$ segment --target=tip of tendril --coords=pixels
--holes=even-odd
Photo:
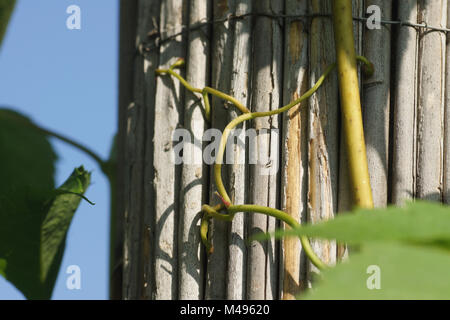
[[[184,65],[185,63],[185,59],[183,58],[179,58],[175,61],[176,62],[172,64],[170,68],[171,68],[171,69],[180,67]]]
[[[216,191],[215,193],[217,197],[218,196],[219,197],[221,201],[225,206],[225,207],[229,208],[227,207],[231,206],[231,203],[227,201]]]

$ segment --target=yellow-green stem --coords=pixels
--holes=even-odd
[[[233,215],[238,212],[255,212],[260,213],[271,216],[283,221],[293,228],[300,228],[301,226],[296,220],[286,213],[280,210],[272,208],[256,205],[247,205],[233,205],[227,208],[228,212]],[[327,267],[314,252],[306,236],[300,236],[300,240],[303,249],[306,255],[310,260],[318,269],[323,269]]]
[[[260,117],[272,116],[286,111],[305,100],[309,98],[321,85],[331,71],[335,68],[336,64],[332,64],[328,66],[324,73],[318,80],[315,85],[299,98],[284,106],[278,109],[270,111],[262,112],[256,112],[243,114],[236,118],[231,121],[225,128],[221,138],[215,163],[214,168],[214,176],[217,189],[222,198],[227,202],[231,203],[230,197],[228,195],[224,186],[221,176],[221,166],[223,161],[223,157],[225,149],[229,134],[235,127],[244,121]]]
[[[202,89],[193,87],[179,74],[173,70],[173,66],[168,69],[157,69],[154,71],[158,74],[163,74],[167,73],[173,76],[179,80],[183,85],[187,89],[192,92],[201,93],[205,101],[205,115],[209,122],[210,118],[210,113],[209,100],[207,96],[208,93],[230,102],[236,106],[241,112],[246,113],[251,113],[243,104],[233,97],[226,94],[215,89],[210,87],[206,87]]]
[[[277,209],[255,205],[246,204],[242,205],[233,205],[223,183],[221,175],[221,168],[227,141],[230,133],[236,126],[245,121],[251,119],[279,114],[288,110],[311,96],[320,86],[328,75],[336,66],[336,64],[330,65],[312,88],[299,98],[280,108],[272,111],[251,113],[248,109],[232,97],[210,87],[206,87],[202,89],[194,88],[183,78],[172,70],[176,67],[180,67],[184,64],[184,60],[179,60],[168,69],[157,69],[156,73],[161,74],[168,73],[176,77],[189,90],[193,92],[202,93],[205,104],[205,115],[208,120],[210,119],[210,106],[208,93],[231,102],[240,110],[244,113],[231,121],[226,127],[221,138],[214,167],[214,176],[218,195],[221,199],[222,203],[212,207],[208,205],[202,205],[202,211],[204,214],[201,221],[200,231],[201,239],[206,248],[208,253],[213,253],[213,247],[208,236],[208,224],[210,219],[214,218],[227,221],[232,221],[237,212],[256,212],[272,216],[283,221],[294,228],[300,227],[300,224],[283,211]],[[311,247],[307,237],[301,236],[300,240],[306,254],[313,264],[320,269],[327,267],[315,254]],[[365,72],[369,75],[373,73],[373,65],[364,57],[357,56],[356,58],[365,64]],[[226,213],[221,213],[222,210],[226,210]]]
[[[346,149],[348,156],[348,162],[352,192],[355,205],[359,207],[372,208],[373,204],[366,153],[362,120],[362,116],[357,73],[356,64],[356,57],[354,45],[352,10],[352,0],[333,0],[333,20],[339,83],[340,89],[341,109],[346,145]]]

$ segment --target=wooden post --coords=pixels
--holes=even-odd
[[[417,52],[417,47],[418,35],[416,29],[411,28],[399,27],[395,57],[396,61],[396,68],[393,92],[394,92],[393,147],[392,179],[391,183],[392,189],[392,203],[399,205],[405,200],[413,197],[415,192],[415,185],[416,159],[415,155],[416,137],[416,123],[415,121],[417,109],[417,71],[418,67]],[[417,1],[402,1],[398,3],[398,18],[402,21],[417,23]]]
[[[308,132],[308,165],[309,169],[308,176],[309,183],[308,188],[308,222],[313,223],[333,218],[336,212],[337,206],[338,178],[339,138],[339,99],[336,73],[332,73],[328,78],[321,89],[309,99]],[[336,61],[334,46],[333,27],[331,19],[316,19],[312,21],[311,27],[310,52],[310,76],[309,87],[311,87],[323,73],[326,67]],[[336,260],[336,247],[334,242],[315,240],[311,242],[314,250],[323,261],[328,264],[334,264]],[[327,13],[332,11],[332,1],[311,1],[311,13]],[[309,264],[309,273],[319,271],[313,265]],[[311,273],[308,277],[309,282],[311,278]]]
[[[179,299],[203,299],[203,282],[204,276],[203,263],[204,251],[200,242],[200,235],[201,205],[206,198],[207,184],[207,173],[203,165],[202,152],[203,147],[202,140],[206,125],[202,109],[201,95],[195,95],[187,90],[185,90],[185,100],[184,129],[188,130],[193,142],[183,151],[187,153],[187,163],[183,163],[180,191],[180,216],[178,228],[179,240],[178,244],[179,282]],[[186,80],[195,87],[202,88],[209,84],[209,31],[207,27],[188,33],[188,51],[186,63]],[[189,27],[210,20],[211,2],[202,0],[191,0],[189,10]]]
[[[153,164],[154,170],[155,210],[154,243],[149,245],[154,245],[154,273],[155,285],[152,296],[156,299],[178,299],[178,262],[177,251],[178,223],[180,218],[179,203],[180,191],[179,187],[181,183],[180,174],[180,168],[175,166],[173,158],[173,150],[172,139],[174,130],[183,123],[184,105],[184,90],[179,82],[167,77],[156,77],[156,83],[154,128],[153,139],[154,149]],[[178,33],[187,22],[187,1],[168,0],[161,2],[160,28],[164,31],[171,34]],[[178,36],[177,38],[162,44],[160,48],[160,67],[168,67],[179,58],[184,58],[186,49],[184,41],[185,36]]]
[[[282,30],[277,21],[264,17],[257,17],[253,31],[253,52],[257,53],[253,59],[252,102],[251,111],[269,111],[280,107],[281,100],[282,42]],[[256,118],[252,125],[257,134],[256,149],[249,149],[256,157],[259,163],[250,166],[250,203],[257,203],[264,206],[277,207],[278,185],[278,175],[275,161],[269,161],[271,154],[278,153],[279,149],[279,138],[271,131],[278,128],[278,117]],[[277,295],[277,268],[278,264],[275,260],[277,253],[275,240],[261,242],[253,241],[248,250],[249,264],[247,274],[247,299],[274,299]],[[250,214],[248,232],[250,236],[262,232],[274,231],[276,226],[276,219],[259,214]],[[283,12],[282,2],[271,0],[261,0],[255,2],[255,12],[279,14]]]
[[[143,267],[149,268],[145,262],[152,263],[153,259],[142,256],[142,250],[148,247],[150,242],[148,230],[150,223],[144,214],[147,202],[147,191],[144,185],[144,173],[148,170],[145,159],[147,117],[154,109],[154,100],[146,100],[147,93],[155,93],[155,77],[152,68],[145,69],[144,66],[158,65],[159,54],[152,50],[147,56],[137,55],[134,60],[134,76],[133,101],[126,108],[125,154],[124,185],[124,248],[123,299],[137,299],[148,296],[146,288],[151,280],[146,277],[151,272],[144,272]],[[157,28],[160,14],[158,1],[140,1],[138,5],[138,16],[136,38],[137,43],[148,41],[148,31]]]
[[[416,195],[420,198],[437,201],[441,201],[442,197],[443,148],[443,122],[444,118],[445,58],[446,38],[442,33],[423,30],[419,34],[420,39],[418,52],[419,62],[419,75],[417,125],[417,162]],[[432,23],[441,27],[446,27],[447,1],[443,0],[420,0],[419,5],[418,23]]]
[[[281,149],[282,154],[281,171],[281,208],[300,223],[306,221],[307,206],[308,148],[307,132],[308,122],[308,103],[306,102],[293,108],[286,114],[282,116],[282,125],[283,131]],[[301,96],[309,88],[308,75],[308,59],[309,43],[308,30],[309,26],[306,21],[288,21],[285,26],[285,33],[283,101],[284,105]],[[280,262],[280,295],[282,299],[290,300],[295,299],[295,295],[305,286],[306,268],[306,262],[301,255],[301,245],[298,238],[287,238],[282,240]],[[287,0],[285,11],[294,14],[307,14],[309,5],[305,1],[300,4],[295,0]],[[284,223],[285,228],[289,227]]]
[[[450,204],[450,33],[446,33],[446,71],[445,75],[446,81],[445,94],[445,103],[444,136],[444,166],[443,189],[443,199],[446,204]],[[447,3],[447,28],[450,28],[450,7]]]
[[[137,23],[137,1],[120,0],[120,16],[119,81],[119,117],[118,130],[119,130],[117,143],[118,147],[116,194],[111,194],[115,199],[116,206],[115,211],[111,211],[110,230],[110,284],[109,295],[111,300],[121,299],[123,295],[122,289],[123,279],[123,270],[124,216],[124,185],[125,171],[126,129],[127,123],[126,118],[127,108],[133,100],[133,85],[134,71],[135,43]]]
[[[157,80],[154,70],[160,65],[160,49],[157,45],[160,29],[161,1],[141,1],[138,8],[139,17],[143,20],[137,24],[143,24],[140,37],[136,39],[138,52],[145,57],[144,63],[136,66],[136,73],[140,70],[145,70],[146,77],[140,80],[139,86],[146,96],[146,118],[145,156],[144,179],[143,183],[144,189],[143,223],[142,228],[143,230],[140,241],[142,245],[140,252],[141,256],[142,280],[143,293],[141,295],[141,299],[154,299],[156,283],[155,276],[155,267],[156,217],[156,204],[155,206],[156,193],[155,176],[157,173],[153,164],[155,160],[155,155],[153,141],[155,131],[153,130],[155,121]],[[139,43],[148,44],[150,49],[146,50],[139,47]],[[132,166],[133,162],[128,165]]]
[[[235,20],[231,78],[230,93],[241,102],[248,106],[250,101],[251,79],[251,37],[252,23],[251,19]],[[246,233],[246,216],[239,213],[230,224],[229,237],[227,279],[227,299],[238,300],[246,299],[247,252]],[[230,183],[230,196],[234,203],[242,204],[247,202],[248,196],[247,188],[248,184],[247,174],[248,172],[248,167],[245,163],[247,153],[245,131],[248,126],[244,123],[240,126],[241,132],[238,143],[230,146],[233,151],[232,163],[227,166]],[[235,14],[238,15],[252,13],[252,0],[240,0],[235,7]],[[240,114],[235,109],[229,108],[229,121],[235,118]]]
[[[214,253],[209,256],[207,260],[206,288],[205,299],[226,299],[226,263],[229,227],[228,223],[223,221],[211,220],[210,231],[212,235],[212,243],[214,247]],[[227,22],[223,24],[213,25],[211,62],[212,62],[211,86],[221,91],[229,93],[230,89],[232,58],[232,46],[233,36],[231,23]],[[211,127],[222,132],[228,122],[229,112],[225,101],[214,97],[212,100],[211,121]],[[213,19],[225,18],[234,11],[234,0],[220,0],[214,1],[213,14]],[[214,184],[211,183],[209,201],[211,203],[217,203],[218,199],[214,192],[216,191]],[[225,169],[223,170],[223,177],[226,186],[229,182]],[[213,172],[211,169],[210,182],[214,181]]]
[[[182,57],[187,63],[176,71],[195,87],[210,86],[233,96],[253,111],[273,110],[297,98],[313,85],[328,65],[334,62],[352,64],[354,59],[341,45],[352,43],[347,39],[339,39],[337,60],[331,17],[292,19],[276,17],[277,14],[331,13],[333,2],[345,6],[347,19],[344,30],[351,29],[349,6],[352,2],[353,16],[363,16],[365,7],[374,4],[380,6],[383,19],[395,19],[437,26],[449,25],[447,0],[398,1],[374,0],[337,0],[286,1],[273,0],[139,0],[122,12],[119,146],[120,156],[118,213],[115,230],[123,226],[123,258],[113,258],[111,297],[133,299],[290,299],[311,285],[310,276],[316,271],[305,258],[298,239],[247,243],[248,237],[262,231],[272,231],[281,226],[275,219],[259,214],[237,214],[231,223],[212,219],[209,230],[215,252],[207,256],[200,244],[199,232],[200,206],[205,203],[215,205],[221,201],[216,195],[212,167],[205,163],[195,163],[195,159],[209,157],[211,148],[202,150],[202,137],[209,146],[217,141],[227,123],[241,114],[222,99],[211,98],[211,123],[206,123],[201,110],[200,96],[184,89],[178,80],[168,75],[155,76],[156,68],[166,68]],[[361,91],[364,123],[364,136],[367,142],[367,157],[375,205],[384,207],[390,199],[396,205],[413,196],[449,202],[450,132],[448,121],[450,58],[443,32],[434,32],[402,26],[381,26],[381,30],[365,30],[365,22],[353,20],[356,53],[365,55],[376,65],[373,77],[364,79]],[[347,82],[360,83],[359,72],[352,68],[352,77],[338,86],[337,73],[333,73],[310,99],[278,117],[262,118],[241,125],[239,129],[257,129],[256,145],[247,144],[245,131],[237,136],[238,144],[228,144],[222,176],[233,203],[264,205],[285,210],[297,221],[315,223],[351,208],[352,190],[347,168],[349,160],[343,146],[343,129],[350,123],[346,108],[341,113],[338,90],[347,91]],[[327,264],[334,264],[346,251],[344,246],[336,246],[334,242],[312,241],[313,249]],[[194,140],[194,149],[182,148],[186,163],[174,164],[175,146],[182,142],[174,137],[175,129],[185,129]],[[113,252],[120,253],[120,236],[114,236]],[[187,29],[205,20],[212,23],[195,30]],[[209,127],[215,130],[210,140],[202,136]],[[391,17],[391,5],[397,5],[398,17]],[[254,164],[247,163],[254,155],[259,162]],[[358,205],[369,206],[369,201],[359,201]],[[391,33],[391,27],[399,30],[398,36]],[[359,111],[356,100],[349,105]],[[232,15],[253,14],[238,19]],[[391,62],[391,45],[395,53]],[[175,38],[165,39],[180,32]],[[280,136],[273,129],[280,129]]]
[[[380,29],[365,29],[364,38],[364,46],[363,55],[373,63],[375,70],[374,75],[363,80],[363,96],[362,101],[364,128],[369,171],[374,204],[377,207],[383,207],[387,205],[388,195],[388,160],[389,138],[390,100],[390,70],[391,48],[390,42],[391,27],[387,25],[382,25]],[[391,11],[392,1],[388,0],[370,0],[365,2],[367,8],[372,5],[376,5],[381,11],[383,20],[391,20]]]

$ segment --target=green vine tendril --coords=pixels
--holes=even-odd
[[[173,70],[184,66],[184,59],[179,59],[167,69],[158,69],[154,71],[159,75],[169,74],[178,79],[190,92],[202,94],[204,102],[204,111],[206,119],[210,122],[210,104],[208,95],[210,94],[230,102],[243,113],[231,121],[225,128],[221,138],[214,166],[214,177],[217,190],[216,194],[220,198],[222,203],[215,206],[204,204],[202,208],[203,215],[200,228],[201,239],[207,251],[210,255],[214,250],[208,235],[209,220],[213,218],[226,221],[232,221],[236,213],[240,212],[247,213],[251,212],[255,213],[259,213],[274,217],[284,222],[293,228],[299,228],[300,224],[286,212],[273,208],[250,204],[245,204],[237,205],[233,204],[226,190],[222,180],[221,171],[226,144],[228,138],[230,133],[236,126],[245,121],[261,117],[266,117],[276,115],[284,112],[299,104],[313,95],[318,89],[332,70],[336,67],[336,62],[327,67],[322,75],[318,80],[315,85],[299,98],[280,108],[275,110],[264,112],[251,112],[241,103],[234,98],[224,93],[210,87],[206,87],[202,89],[193,87],[180,75]],[[307,237],[301,236],[300,240],[305,253],[312,263],[319,269],[323,269],[327,266],[314,252]],[[363,72],[368,76],[372,75],[374,71],[373,64],[368,61],[365,57],[357,56],[357,59],[364,64]]]

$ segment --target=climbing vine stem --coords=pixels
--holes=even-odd
[[[348,162],[352,192],[354,199],[354,204],[358,207],[369,208],[373,208],[373,202],[367,160],[363,128],[361,106],[356,65],[356,55],[354,45],[352,10],[352,0],[333,0],[333,14],[334,32],[340,93],[342,116],[345,138],[346,149],[348,157]]]
[[[230,102],[243,113],[231,121],[225,128],[220,141],[214,165],[214,177],[217,190],[217,194],[222,203],[215,206],[204,204],[202,207],[203,216],[200,227],[201,239],[206,248],[208,253],[212,253],[214,249],[208,236],[208,230],[209,220],[213,218],[226,221],[232,221],[236,213],[240,212],[245,213],[259,213],[274,217],[284,222],[293,228],[300,228],[300,224],[288,214],[278,209],[252,204],[241,204],[237,205],[233,204],[227,192],[222,179],[221,171],[225,149],[229,135],[236,126],[245,121],[261,117],[270,117],[284,112],[299,104],[313,95],[323,83],[332,70],[336,67],[336,62],[326,68],[323,74],[318,80],[315,85],[299,98],[280,108],[265,112],[251,112],[241,103],[234,98],[213,88],[207,87],[202,89],[193,87],[179,74],[173,70],[180,67],[184,64],[184,59],[179,59],[167,69],[157,69],[156,74],[170,74],[179,80],[190,92],[202,94],[204,101],[204,110],[206,119],[210,122],[210,106],[208,94],[210,94]],[[307,238],[301,235],[300,240],[305,253],[313,264],[320,269],[324,269],[326,266],[314,252]],[[365,67],[364,72],[369,75],[373,72],[373,66],[366,58],[358,56],[357,59],[361,61]]]
[[[42,134],[46,136],[52,137],[64,142],[74,147],[83,152],[89,156],[99,164],[103,171],[108,165],[107,161],[103,160],[96,152],[84,145],[68,137],[62,135],[51,130],[44,128],[22,118],[12,113],[2,113],[1,117],[9,121],[17,123],[19,125],[27,127],[36,130]]]

